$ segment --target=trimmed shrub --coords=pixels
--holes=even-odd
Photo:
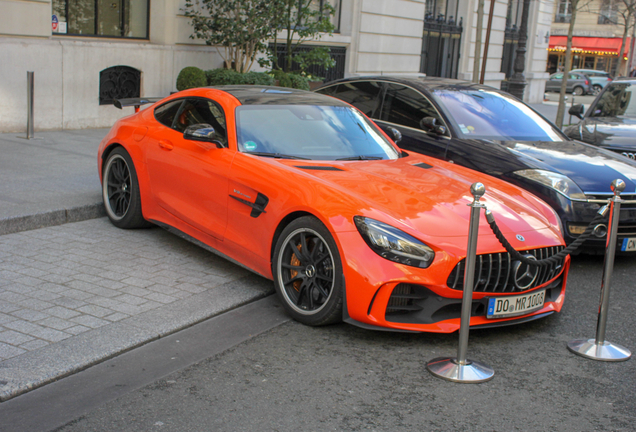
[[[204,71],[197,67],[184,67],[180,72],[177,78],[176,84],[177,90],[181,91],[187,89],[199,87],[203,87],[207,85],[206,75]]]
[[[242,75],[245,84],[258,85],[270,86],[274,85],[274,80],[271,76],[266,73],[260,72],[249,72]]]
[[[309,82],[307,78],[297,74],[291,73],[286,73],[281,70],[273,70],[271,73],[272,76],[279,81],[279,86],[304,90],[309,90]]]
[[[208,85],[216,86],[223,85],[229,85],[244,84],[243,79],[241,74],[237,72],[232,69],[227,69],[220,68],[216,69],[205,71]]]

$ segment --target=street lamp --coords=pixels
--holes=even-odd
[[[513,67],[514,72],[512,76],[509,80],[508,88],[508,92],[520,99],[523,99],[524,90],[527,83],[523,74],[525,67],[525,59],[527,39],[527,31],[529,7],[530,0],[523,0],[523,4],[521,21],[519,33],[519,40]]]

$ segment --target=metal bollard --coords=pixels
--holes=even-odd
[[[610,216],[608,225],[609,229],[606,245],[606,251],[601,289],[601,297],[597,327],[596,338],[587,340],[583,339],[579,339],[568,342],[568,349],[575,354],[591,359],[603,361],[623,361],[628,360],[631,356],[631,352],[622,346],[605,341],[605,336],[609,302],[611,277],[612,277],[614,261],[617,239],[616,240],[619,219],[621,202],[620,193],[625,189],[626,185],[623,180],[617,179],[612,182],[611,186],[614,196],[609,201]]]
[[[28,71],[27,74],[27,134],[26,139],[30,139],[34,138],[34,75],[34,71]]]
[[[474,183],[471,187],[471,193],[475,200],[470,204],[471,210],[463,291],[459,337],[459,344],[457,358],[441,357],[433,359],[427,363],[427,369],[434,375],[440,378],[455,382],[468,383],[478,383],[490,380],[494,375],[494,370],[486,365],[466,358],[471,312],[478,231],[480,212],[486,206],[478,201],[486,191],[485,186],[480,183]]]

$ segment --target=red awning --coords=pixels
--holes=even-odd
[[[585,37],[579,36],[574,36],[572,40],[572,51],[580,53],[602,55],[618,55],[622,42],[622,38]],[[549,51],[565,51],[567,43],[567,36],[550,36],[549,47]],[[624,56],[627,57],[630,45],[630,38],[627,38],[624,50]]]

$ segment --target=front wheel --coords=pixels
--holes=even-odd
[[[601,92],[602,88],[599,84],[593,86],[593,95],[597,95]]]
[[[330,324],[340,321],[342,317],[344,283],[341,260],[338,249],[328,229],[316,217],[306,216],[293,221],[282,232],[275,247],[273,259],[273,272],[275,288],[279,297],[288,313],[296,320],[307,325],[316,326]]]
[[[102,184],[103,200],[108,217],[114,225],[120,228],[140,228],[150,226],[148,222],[143,219],[141,208],[141,202],[137,177],[133,162],[127,151],[121,147],[117,147],[108,156],[105,163],[102,178]]]
[[[582,87],[575,87],[573,90],[573,94],[579,96],[583,95],[584,93],[584,91]]]

